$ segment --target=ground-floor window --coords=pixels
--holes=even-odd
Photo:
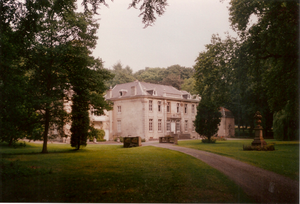
[[[171,123],[169,119],[167,122],[167,132],[170,132],[171,130]]]
[[[158,119],[158,132],[161,132],[162,130],[162,119]]]
[[[185,132],[189,131],[188,130],[188,120],[185,120]]]
[[[121,132],[121,120],[117,120],[117,131],[120,132]]]
[[[153,119],[149,119],[149,131],[153,131]]]

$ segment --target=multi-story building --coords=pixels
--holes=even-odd
[[[91,125],[98,129],[103,129],[105,133],[104,139],[109,140],[113,140],[118,137],[135,136],[139,136],[147,141],[168,135],[177,134],[180,139],[200,138],[199,134],[195,131],[194,122],[197,112],[197,106],[200,100],[199,96],[191,96],[188,92],[178,90],[171,86],[135,81],[123,84],[118,84],[113,88],[107,91],[106,100],[113,101],[113,110],[105,112],[104,116],[99,114],[91,105],[89,113]],[[220,111],[222,114],[221,122],[219,126],[218,136],[234,137],[234,118],[232,114],[228,109],[221,107]],[[71,126],[71,121],[64,125],[63,132],[58,135],[64,135],[64,137],[58,137],[57,140],[69,143],[71,134],[70,130]],[[71,113],[72,100],[71,102],[72,93],[70,92],[68,99],[64,101],[64,109],[69,113]],[[59,133],[54,124],[49,135],[55,135]]]
[[[106,95],[106,100],[110,100],[114,103],[113,110],[108,112],[110,121],[109,136],[110,140],[120,136],[139,136],[147,141],[153,139],[157,139],[162,136],[173,134],[178,134],[179,138],[198,138],[199,136],[195,131],[193,123],[197,112],[196,108],[198,103],[200,100],[198,96],[191,96],[188,92],[178,90],[171,86],[161,85],[136,81],[128,83],[116,85],[114,88],[109,90]]]

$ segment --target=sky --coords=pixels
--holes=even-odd
[[[116,63],[121,63],[123,67],[128,66],[135,72],[142,69],[149,67],[153,68],[157,67],[164,68],[177,64],[186,67],[193,67],[196,59],[200,52],[205,51],[205,45],[210,43],[212,34],[218,34],[224,39],[227,31],[232,37],[237,34],[230,28],[228,5],[229,7],[229,0],[219,1],[221,0],[168,0],[168,5],[164,14],[160,17],[158,17],[154,25],[146,28],[142,22],[142,17],[138,17],[141,11],[133,8],[127,9],[131,0],[114,0],[113,2],[107,1],[109,8],[102,5],[99,14],[96,18],[101,18],[98,22],[100,25],[97,33],[98,39],[96,48],[93,51],[93,57],[100,58],[104,61],[104,67],[111,69]]]

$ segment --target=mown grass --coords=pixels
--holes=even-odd
[[[236,140],[218,141],[214,144],[203,143],[199,140],[179,141],[180,146],[192,148],[207,151],[218,154],[230,157],[250,164],[285,176],[289,177],[295,180],[299,180],[299,141],[286,141],[268,140],[264,140],[269,144],[274,143],[275,151],[243,151],[243,145],[251,145],[252,139],[244,139],[240,140]]]
[[[49,154],[35,154],[41,151],[41,144],[30,143],[23,148],[11,149],[1,146],[2,158],[1,163],[2,191],[1,202],[8,202],[125,202],[229,202],[253,202],[239,187],[224,175],[197,159],[179,152],[149,146],[133,148],[124,148],[119,145],[90,145],[79,151],[72,151],[69,145],[59,144],[49,144]],[[15,172],[26,172],[21,174]]]

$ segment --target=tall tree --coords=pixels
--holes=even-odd
[[[246,53],[250,67],[249,73],[255,77],[259,75],[262,76],[261,82],[263,89],[257,89],[256,91],[266,93],[268,104],[272,112],[275,113],[285,110],[288,112],[289,117],[286,128],[292,134],[290,139],[298,137],[299,105],[298,88],[299,42],[299,4],[298,0],[282,1],[241,0],[232,0],[230,3],[230,20],[233,28],[239,32],[239,36],[243,39]],[[249,20],[253,14],[257,18],[257,22],[249,25]],[[281,114],[275,114],[276,117]]]
[[[34,112],[34,108],[32,103],[33,99],[28,94],[30,90],[34,88],[29,86],[28,81],[30,73],[23,67],[26,61],[24,53],[26,53],[25,49],[28,42],[24,36],[25,35],[31,35],[31,33],[27,33],[20,27],[21,19],[28,14],[22,6],[22,2],[8,0],[0,1],[0,82],[0,141],[8,142],[10,145],[15,142],[25,137],[32,139],[38,139],[37,135],[39,127],[38,126],[39,116]]]
[[[219,124],[220,124],[221,118],[221,113],[217,104],[213,103],[215,102],[208,99],[206,99],[200,101],[197,107],[197,114],[194,123],[195,129],[198,134],[207,138],[209,143],[211,142],[211,138],[213,135],[217,133]]]

